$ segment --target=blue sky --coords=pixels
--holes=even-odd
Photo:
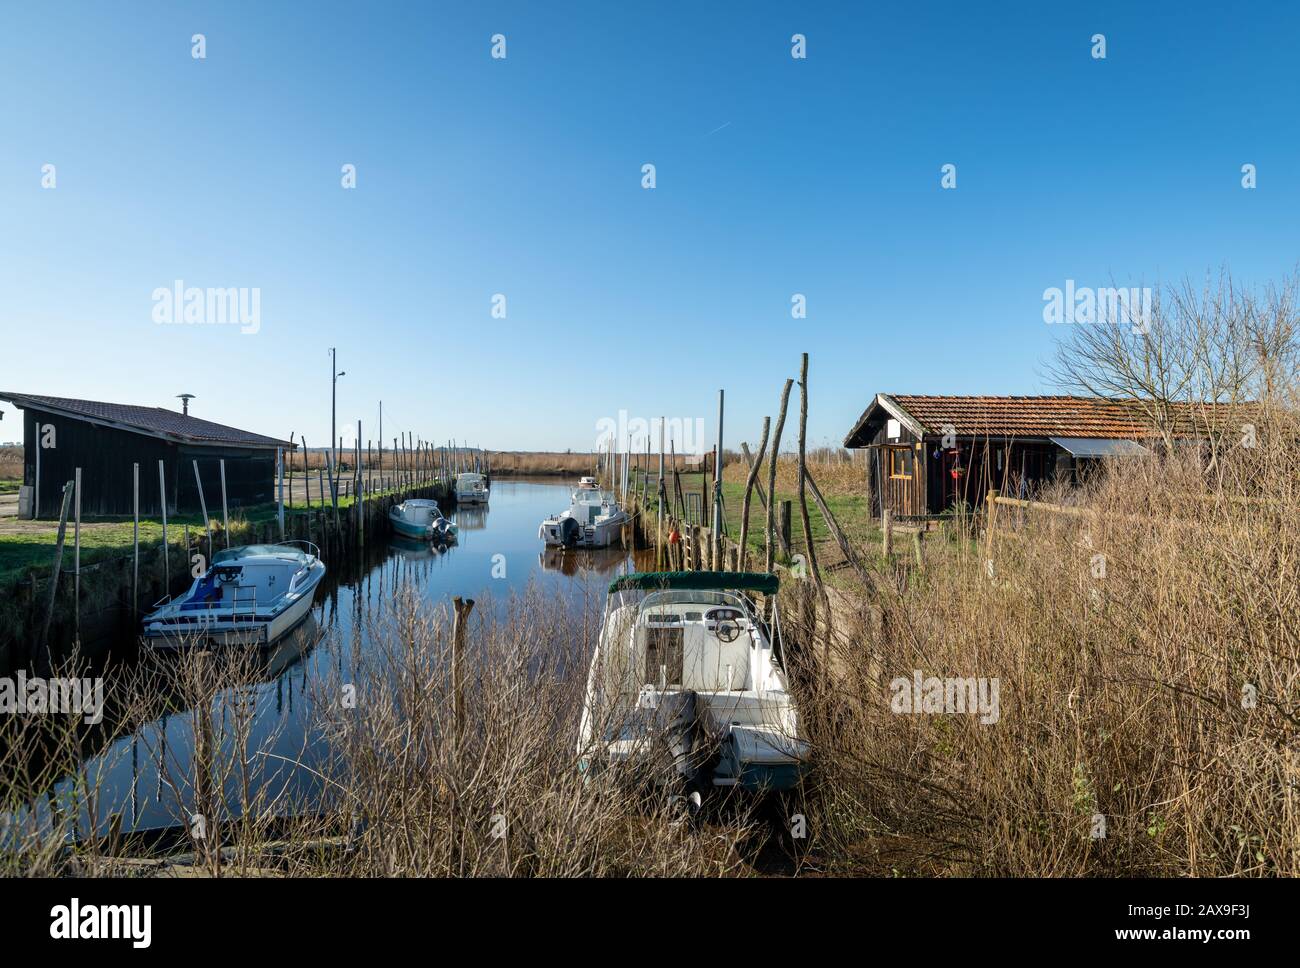
[[[668,3],[170,3],[5,5],[0,11],[0,389],[165,406],[191,391],[198,416],[323,445],[329,429],[329,345],[340,352],[339,423],[361,418],[370,437],[382,398],[386,429],[518,449],[590,449],[602,416],[703,418],[712,438],[717,388],[726,388],[728,441],[751,440],[805,350],[811,354],[810,438],[838,442],[875,392],[1052,393],[1042,368],[1061,329],[1042,322],[1044,288],[1167,283],[1225,266],[1246,283],[1264,283],[1294,269],[1300,249],[1300,83],[1294,67],[1300,20],[1294,5],[1078,3],[936,4]],[[187,286],[260,288],[260,328],[155,325],[152,292],[180,278]],[[0,440],[19,434],[17,415],[7,404]],[[940,167],[957,165],[957,189],[940,188]],[[1257,165],[1258,188],[1241,188],[1241,165]],[[791,319],[792,294],[807,296],[807,319]],[[807,36],[807,59],[790,57],[792,34]],[[1106,34],[1107,59],[1091,57],[1092,34]],[[493,294],[506,294],[507,318],[490,318]],[[357,188],[340,187],[342,165],[356,165]],[[494,33],[506,35],[506,59],[489,56]],[[206,59],[191,57],[192,34],[206,35]],[[656,165],[657,187],[641,188],[643,164]],[[45,164],[56,165],[57,188],[40,187]]]

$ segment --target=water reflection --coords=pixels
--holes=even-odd
[[[409,595],[435,606],[456,595],[479,600],[478,618],[507,605],[511,595],[531,591],[563,602],[570,613],[598,624],[608,582],[618,572],[635,569],[634,555],[621,550],[545,549],[537,536],[538,523],[570,494],[568,481],[494,480],[490,506],[457,509],[458,542],[444,546],[402,538],[370,542],[359,561],[330,561],[311,616],[290,637],[241,666],[237,686],[204,697],[215,745],[229,765],[218,786],[225,813],[236,816],[251,791],[260,807],[288,813],[320,802],[330,755],[312,710],[326,684],[348,682],[358,663],[376,652],[365,635],[368,621],[385,616]],[[144,651],[136,663],[110,674],[105,690],[120,703],[126,680],[151,676],[156,683],[144,702],[118,712],[117,722],[143,723],[132,733],[90,748],[81,777],[68,776],[53,785],[31,809],[16,816],[47,826],[56,814],[79,817],[78,832],[83,838],[92,828],[83,790],[97,789],[94,828],[106,833],[111,813],[121,814],[123,831],[143,831],[188,824],[192,805],[196,724],[194,692],[180,660]]]

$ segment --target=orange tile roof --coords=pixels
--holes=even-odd
[[[1138,401],[1068,396],[982,396],[882,395],[897,405],[929,434],[955,433],[960,436],[1080,437],[1134,439],[1151,436],[1155,429]],[[1180,434],[1192,433],[1192,404],[1170,404],[1181,418]],[[876,407],[874,400],[846,438],[846,446],[862,446],[864,441],[853,442]]]

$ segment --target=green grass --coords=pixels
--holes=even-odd
[[[57,541],[57,521],[43,521],[38,531],[0,533],[0,588],[4,588],[23,578],[33,569],[47,574],[52,563]],[[81,559],[83,565],[130,554],[133,543],[133,523],[130,517],[82,518]],[[241,522],[260,524],[277,519],[277,506],[273,503],[243,508],[231,518],[231,532],[235,534]],[[181,544],[186,524],[190,527],[192,540],[195,532],[203,533],[204,526],[201,514],[187,514],[168,517],[168,539],[173,544]],[[153,517],[140,520],[140,541],[142,552],[159,548],[162,541],[162,520]],[[65,568],[71,556],[73,544],[73,523],[69,521],[65,542]],[[341,512],[356,503],[355,494],[338,501]],[[305,505],[286,506],[286,515],[306,510]],[[212,520],[220,522],[221,512],[208,507]],[[319,511],[318,501],[312,508]]]
[[[871,519],[868,496],[863,494],[823,494],[831,514],[852,543],[867,558],[880,544],[880,531]],[[843,557],[816,503],[809,494],[808,501],[810,530],[820,561],[836,561]],[[744,490],[744,483],[723,481],[723,494],[727,534],[734,540],[739,540]],[[751,499],[748,547],[761,556],[764,552],[765,511],[755,490]],[[778,489],[776,501],[792,501],[791,530],[791,547],[794,555],[805,551],[797,493]],[[682,486],[684,493],[699,492],[701,488],[699,475],[683,475]],[[650,480],[650,508],[655,508],[654,490],[657,485],[657,477]]]
[[[0,494],[11,493],[17,493],[22,485],[22,480],[12,479],[0,479]]]

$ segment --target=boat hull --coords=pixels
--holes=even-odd
[[[541,534],[546,547],[607,548],[621,539],[623,525],[629,520],[625,514],[619,517],[580,529],[572,543],[566,543],[563,538],[563,531],[557,519],[551,519],[542,523]]]
[[[310,613],[314,599],[314,594],[319,578],[287,607],[273,616],[241,616],[237,619],[197,612],[188,624],[170,623],[159,629],[153,630],[146,628],[142,634],[142,640],[149,647],[156,650],[177,650],[203,646],[254,646],[265,647],[273,645],[299,625]]]

